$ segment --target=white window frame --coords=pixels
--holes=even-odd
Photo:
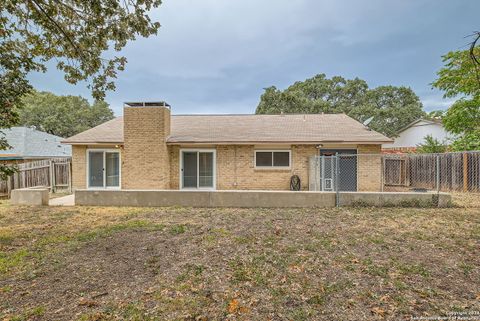
[[[259,150],[254,150],[254,167],[255,169],[270,170],[284,170],[291,169],[292,167],[292,156],[291,149],[280,149],[272,150],[268,149],[264,150],[258,149]],[[289,166],[274,166],[273,163],[273,153],[276,152],[288,152],[289,154]],[[257,166],[256,163],[256,158],[257,152],[271,152],[272,154],[272,166]]]
[[[121,153],[119,149],[112,149],[90,148],[86,150],[86,183],[87,189],[96,190],[103,190],[107,189],[116,190],[120,190],[122,185],[122,173],[121,175],[122,170],[122,166]],[[90,186],[89,176],[90,164],[89,165],[90,160],[89,153],[92,152],[103,152],[103,180],[104,186],[102,187],[95,186],[93,187]],[[119,159],[119,186],[106,186],[106,158],[105,156],[107,152],[110,153],[118,153]]]
[[[206,149],[198,148],[200,149],[181,148],[179,151],[180,154],[179,159],[179,186],[181,190],[216,190],[216,182],[217,178],[216,173],[216,167],[217,163],[216,158],[216,149]],[[183,152],[198,152],[196,153],[204,152],[213,152],[213,187],[199,187],[199,180],[198,178],[199,174],[199,158],[197,153],[197,187],[183,187]]]

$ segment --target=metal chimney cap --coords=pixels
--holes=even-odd
[[[165,107],[170,108],[171,106],[167,103],[164,101],[153,101],[151,102],[124,102],[124,106],[129,107]]]

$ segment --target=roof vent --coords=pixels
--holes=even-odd
[[[163,101],[156,101],[154,102],[124,102],[124,106],[127,107],[163,107],[170,108],[171,106],[167,103]]]

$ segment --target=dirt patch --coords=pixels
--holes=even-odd
[[[166,250],[161,232],[135,231],[129,231],[119,233],[87,243],[63,253],[63,259],[57,259],[55,264],[44,264],[44,268],[40,269],[33,279],[21,279],[10,285],[12,291],[19,293],[20,297],[12,296],[7,298],[6,305],[14,305],[35,306],[40,305],[49,307],[44,316],[48,319],[67,319],[112,300],[119,303],[126,302],[140,298],[149,287],[154,284],[158,269],[167,262],[166,258],[172,254],[170,249]],[[161,256],[164,260],[155,260]]]
[[[0,213],[1,231],[16,232],[11,241],[4,241],[2,251],[11,264],[0,276],[0,317],[21,320],[242,320],[333,320],[409,319],[413,316],[445,315],[452,312],[470,312],[480,310],[480,278],[479,265],[480,219],[478,209],[459,208],[441,209],[360,208],[338,209],[200,209],[178,208],[154,209],[74,208],[51,211],[47,208],[36,208],[22,219],[15,216],[12,211],[22,212],[25,208],[9,208]],[[11,254],[24,249],[28,254],[15,261]],[[54,220],[57,224],[47,228]]]

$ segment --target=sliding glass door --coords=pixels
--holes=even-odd
[[[215,151],[209,150],[181,150],[181,188],[192,189],[215,189]]]
[[[88,177],[88,187],[95,188],[104,187],[104,183],[103,179],[104,175],[104,166],[103,162],[104,158],[104,152],[93,151],[89,151],[88,156],[88,166],[89,170]]]
[[[87,150],[87,178],[88,188],[120,188],[120,155],[118,150]]]
[[[105,152],[105,183],[106,187],[120,187],[120,158],[118,152]]]
[[[198,188],[198,173],[197,168],[198,170],[198,152],[183,152],[183,188]]]

